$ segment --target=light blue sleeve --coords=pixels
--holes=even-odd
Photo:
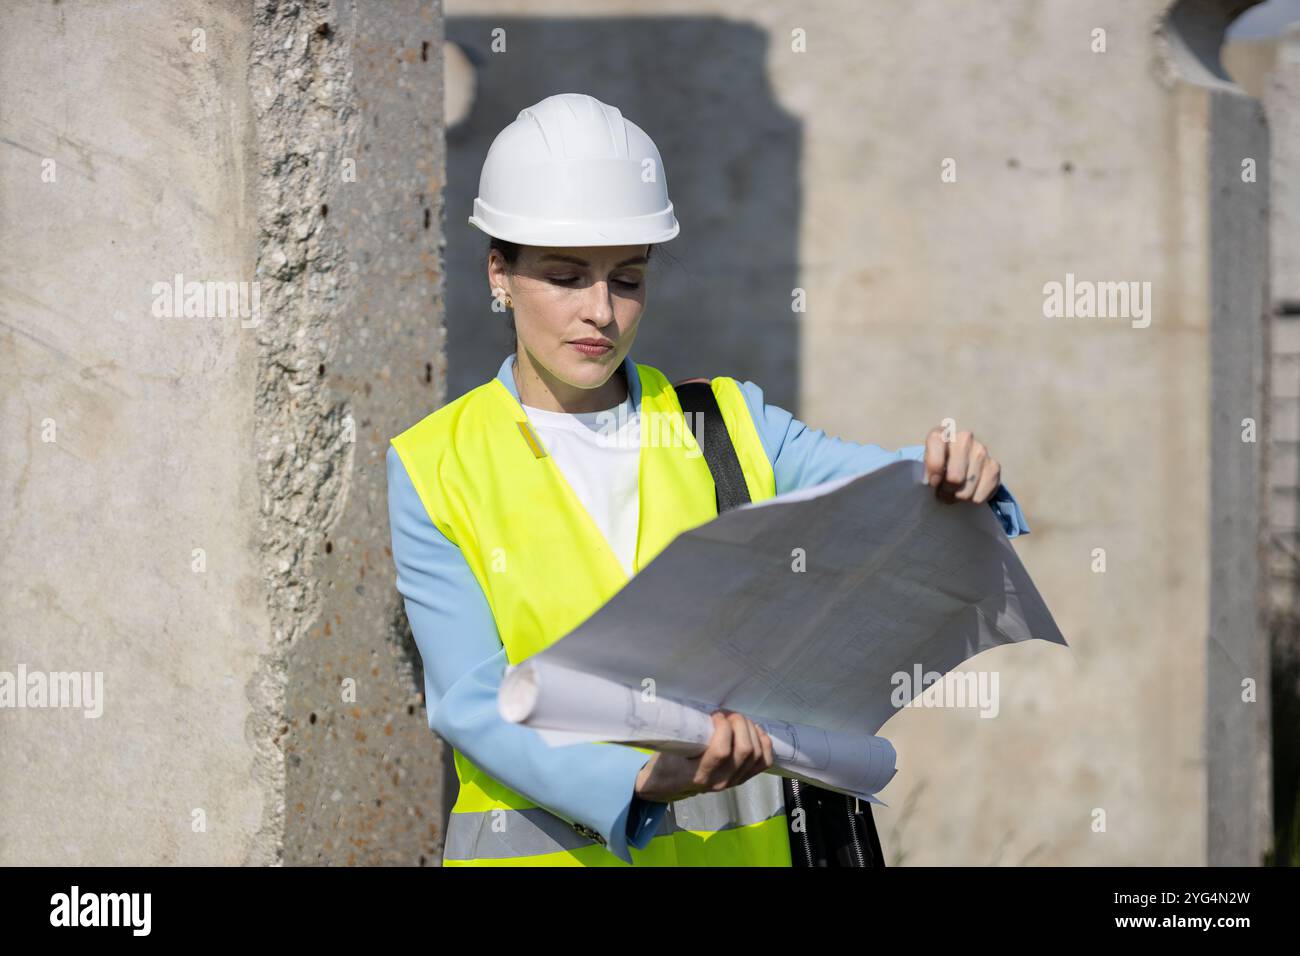
[[[431,521],[396,451],[390,446],[387,454],[388,504],[397,584],[423,664],[428,726],[491,776],[572,825],[577,822],[601,834],[608,850],[630,864],[629,846],[643,849],[658,829],[669,805],[641,799],[632,793],[636,776],[651,756],[617,744],[591,743],[552,748],[533,730],[503,719],[497,710],[497,694],[507,661],[489,603],[460,550]]]
[[[924,444],[908,445],[891,452],[875,444],[860,444],[829,436],[819,429],[811,429],[780,407],[764,403],[762,390],[752,380],[740,383],[761,441],[774,470],[777,494],[783,493],[834,479],[873,471],[890,463],[906,459],[924,460]],[[1008,538],[1028,533],[1030,529],[1017,502],[1005,485],[1000,485],[988,502],[998,517]]]

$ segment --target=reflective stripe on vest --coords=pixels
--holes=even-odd
[[[444,865],[464,865],[481,860],[490,860],[499,865],[507,860],[568,852],[593,846],[592,841],[552,814],[540,808],[521,810],[496,809],[482,812],[461,812],[451,814],[444,852]],[[765,773],[742,785],[717,794],[699,795],[714,799],[691,807],[696,798],[669,804],[656,832],[656,838],[682,832],[701,838],[710,838],[715,832],[777,820],[780,836],[784,840],[784,796],[779,778]],[[768,860],[768,865],[788,865],[788,860]],[[613,863],[619,862],[606,853]]]
[[[572,631],[626,584],[628,576],[593,519],[531,428],[520,404],[501,381],[495,377],[430,415],[391,441],[433,523],[461,551],[487,599],[509,662],[518,663]],[[476,767],[463,752],[453,751],[460,788],[447,837],[446,865],[626,865],[608,850]],[[639,507],[634,572],[639,571],[679,534],[716,517],[715,483],[693,434],[686,429],[678,399],[666,377],[650,366],[636,364],[641,386],[641,446],[638,476]],[[669,805],[671,819],[643,850],[630,849],[634,865],[790,865],[780,778],[764,772],[738,788],[702,794]],[[773,497],[776,481],[737,381],[718,376],[711,385],[738,455],[752,501]]]

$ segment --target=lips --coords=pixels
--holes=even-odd
[[[568,343],[582,354],[589,356],[601,356],[610,353],[613,349],[613,344],[593,339],[584,339],[575,341]]]

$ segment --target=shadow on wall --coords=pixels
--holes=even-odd
[[[672,381],[698,376],[729,375],[759,383],[768,401],[797,413],[799,344],[791,297],[796,284],[796,245],[800,214],[799,168],[803,124],[776,105],[764,71],[771,37],[756,27],[719,18],[512,18],[447,17],[446,40],[459,49],[448,77],[445,208],[446,402],[491,379],[515,344],[506,313],[494,312],[486,274],[487,236],[468,223],[483,161],[495,136],[525,108],[555,93],[582,92],[613,106],[648,133],[660,151],[681,233],[655,250],[648,274],[648,303],[631,354],[636,361],[659,368]],[[450,746],[445,748],[444,780],[448,813],[458,787]]]
[[[467,223],[484,158],[495,135],[525,108],[554,93],[583,92],[613,106],[648,133],[659,148],[681,233],[655,250],[649,272],[648,304],[631,354],[635,360],[661,369],[670,380],[723,374],[757,382],[770,402],[794,410],[799,362],[796,316],[791,310],[800,209],[798,160],[803,127],[775,103],[764,71],[770,45],[781,40],[756,27],[719,18],[637,17],[565,19],[448,17],[446,37],[466,54],[476,87],[466,118],[447,131],[446,254],[447,401],[490,379],[514,345],[506,314],[492,311],[486,272],[487,236]]]

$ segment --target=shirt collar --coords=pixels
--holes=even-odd
[[[635,362],[631,359],[630,351],[625,357],[621,366],[625,373],[628,384],[630,401],[633,409],[639,410],[641,395],[641,385],[637,368]],[[515,353],[511,352],[504,358],[496,377],[507,389],[518,403],[519,398],[514,381],[513,370],[513,365],[515,361]]]

